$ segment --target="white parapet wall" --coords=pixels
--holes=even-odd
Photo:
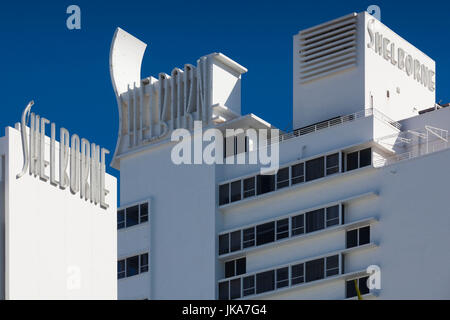
[[[117,299],[117,250],[116,211],[116,177],[105,174],[105,189],[110,190],[105,199],[107,208],[83,198],[77,193],[71,192],[70,188],[63,189],[27,171],[22,177],[17,176],[22,169],[23,159],[22,141],[20,131],[7,126],[5,136],[0,139],[0,150],[2,155],[4,171],[2,177],[4,203],[2,203],[2,210],[4,214],[5,236],[2,246],[5,250],[5,299]],[[50,138],[46,137],[45,161],[50,161]],[[46,165],[44,174],[50,175],[50,167]],[[56,155],[59,155],[59,143],[55,142]],[[56,166],[58,167],[58,156],[56,156]],[[55,180],[59,180],[58,172]]]

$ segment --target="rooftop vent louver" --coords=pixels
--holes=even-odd
[[[300,43],[299,49],[300,69],[300,82],[303,84],[355,66],[357,61],[356,51],[357,21],[357,13],[352,14],[336,19],[314,27],[301,31],[299,39]]]

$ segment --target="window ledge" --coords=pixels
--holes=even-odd
[[[233,208],[256,200],[260,200],[280,194],[284,192],[292,192],[300,188],[306,187],[314,184],[318,184],[322,182],[328,182],[335,179],[345,176],[349,176],[358,174],[358,173],[372,170],[376,170],[372,165],[356,169],[350,171],[342,172],[327,176],[317,179],[293,185],[280,189],[266,193],[254,196],[237,201],[228,203],[218,207],[223,213],[227,209]]]
[[[130,232],[135,230],[146,226],[149,225],[149,221],[145,221],[147,222],[140,223],[132,226],[119,229],[117,229],[117,232],[120,233],[126,233],[127,231],[131,231]]]
[[[369,293],[361,295],[361,296],[363,299],[366,298],[376,298],[380,295],[378,293],[374,292],[369,292]],[[358,299],[357,295],[356,297],[346,298],[343,300],[350,300],[348,301],[354,300],[358,300]]]
[[[248,300],[257,298],[258,299],[272,295],[276,295],[279,294],[284,293],[298,289],[302,289],[320,285],[326,283],[342,280],[345,280],[349,278],[362,276],[367,274],[366,270],[359,270],[359,271],[342,274],[331,277],[326,278],[319,280],[313,281],[306,283],[299,284],[279,289],[258,294],[251,295],[235,300]]]
[[[341,225],[334,226],[317,231],[301,235],[291,237],[259,246],[251,247],[238,251],[218,256],[218,260],[226,260],[241,256],[246,254],[251,253],[289,243],[328,234],[333,232],[337,232],[349,228],[358,227],[367,224],[371,224],[378,221],[378,217],[372,217],[368,218],[355,221]],[[347,249],[345,250],[362,247],[367,245],[363,245]]]

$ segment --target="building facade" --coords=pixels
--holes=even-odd
[[[117,144],[112,165],[120,171],[120,207],[118,211],[118,299],[356,299],[358,289],[364,299],[450,299],[450,274],[446,269],[450,256],[447,246],[449,240],[450,216],[447,211],[447,184],[450,174],[444,167],[450,156],[448,133],[450,126],[450,108],[435,103],[435,62],[366,12],[351,14],[301,31],[294,36],[293,105],[293,132],[267,136],[263,147],[250,135],[239,144],[240,138],[252,129],[260,132],[274,128],[269,123],[252,114],[241,116],[240,83],[246,69],[218,52],[199,58],[196,66],[188,64],[167,74],[141,79],[139,70],[146,44],[120,29],[114,35],[110,58],[111,74],[119,109],[120,120]],[[196,148],[203,150],[209,143],[197,129],[199,124],[225,133],[228,128],[244,130],[225,138],[224,158],[236,164],[207,164],[195,158]],[[192,153],[188,157],[192,164],[175,164],[172,153],[177,142],[170,138],[177,128],[191,132]],[[279,169],[262,173],[263,164],[250,162],[264,149],[279,152]],[[238,158],[247,164],[237,164]]]
[[[33,113],[29,109],[24,112],[24,127],[18,123],[15,128],[7,127],[4,136],[0,138],[0,191],[0,222],[0,299],[16,300],[29,299],[117,299],[116,262],[117,258],[116,203],[116,178],[105,173],[104,149],[62,129],[61,134],[65,140],[60,143],[55,139],[55,125]],[[45,129],[52,134],[49,138],[46,134]],[[31,118],[30,124],[25,120]]]

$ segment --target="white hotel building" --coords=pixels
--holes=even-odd
[[[435,62],[366,12],[348,15],[299,32],[293,39],[293,125],[294,131],[280,134],[279,141],[280,168],[275,175],[260,175],[260,165],[174,165],[171,160],[171,132],[178,127],[192,130],[193,120],[203,121],[203,127],[257,129],[273,128],[269,123],[252,114],[241,115],[240,83],[246,69],[220,53],[214,53],[200,58],[195,66],[188,64],[167,74],[141,79],[140,66],[146,45],[119,28],[114,36],[110,58],[111,74],[119,108],[120,122],[117,145],[112,166],[120,170],[120,207],[118,213],[118,299],[355,299],[355,278],[364,299],[450,299],[450,249],[450,213],[448,209],[450,170],[446,169],[450,156],[448,133],[450,126],[450,107],[435,103]],[[369,290],[366,283],[368,266],[379,266],[380,287]],[[256,151],[250,142],[246,148],[226,148],[230,158],[243,152],[247,158]]]

